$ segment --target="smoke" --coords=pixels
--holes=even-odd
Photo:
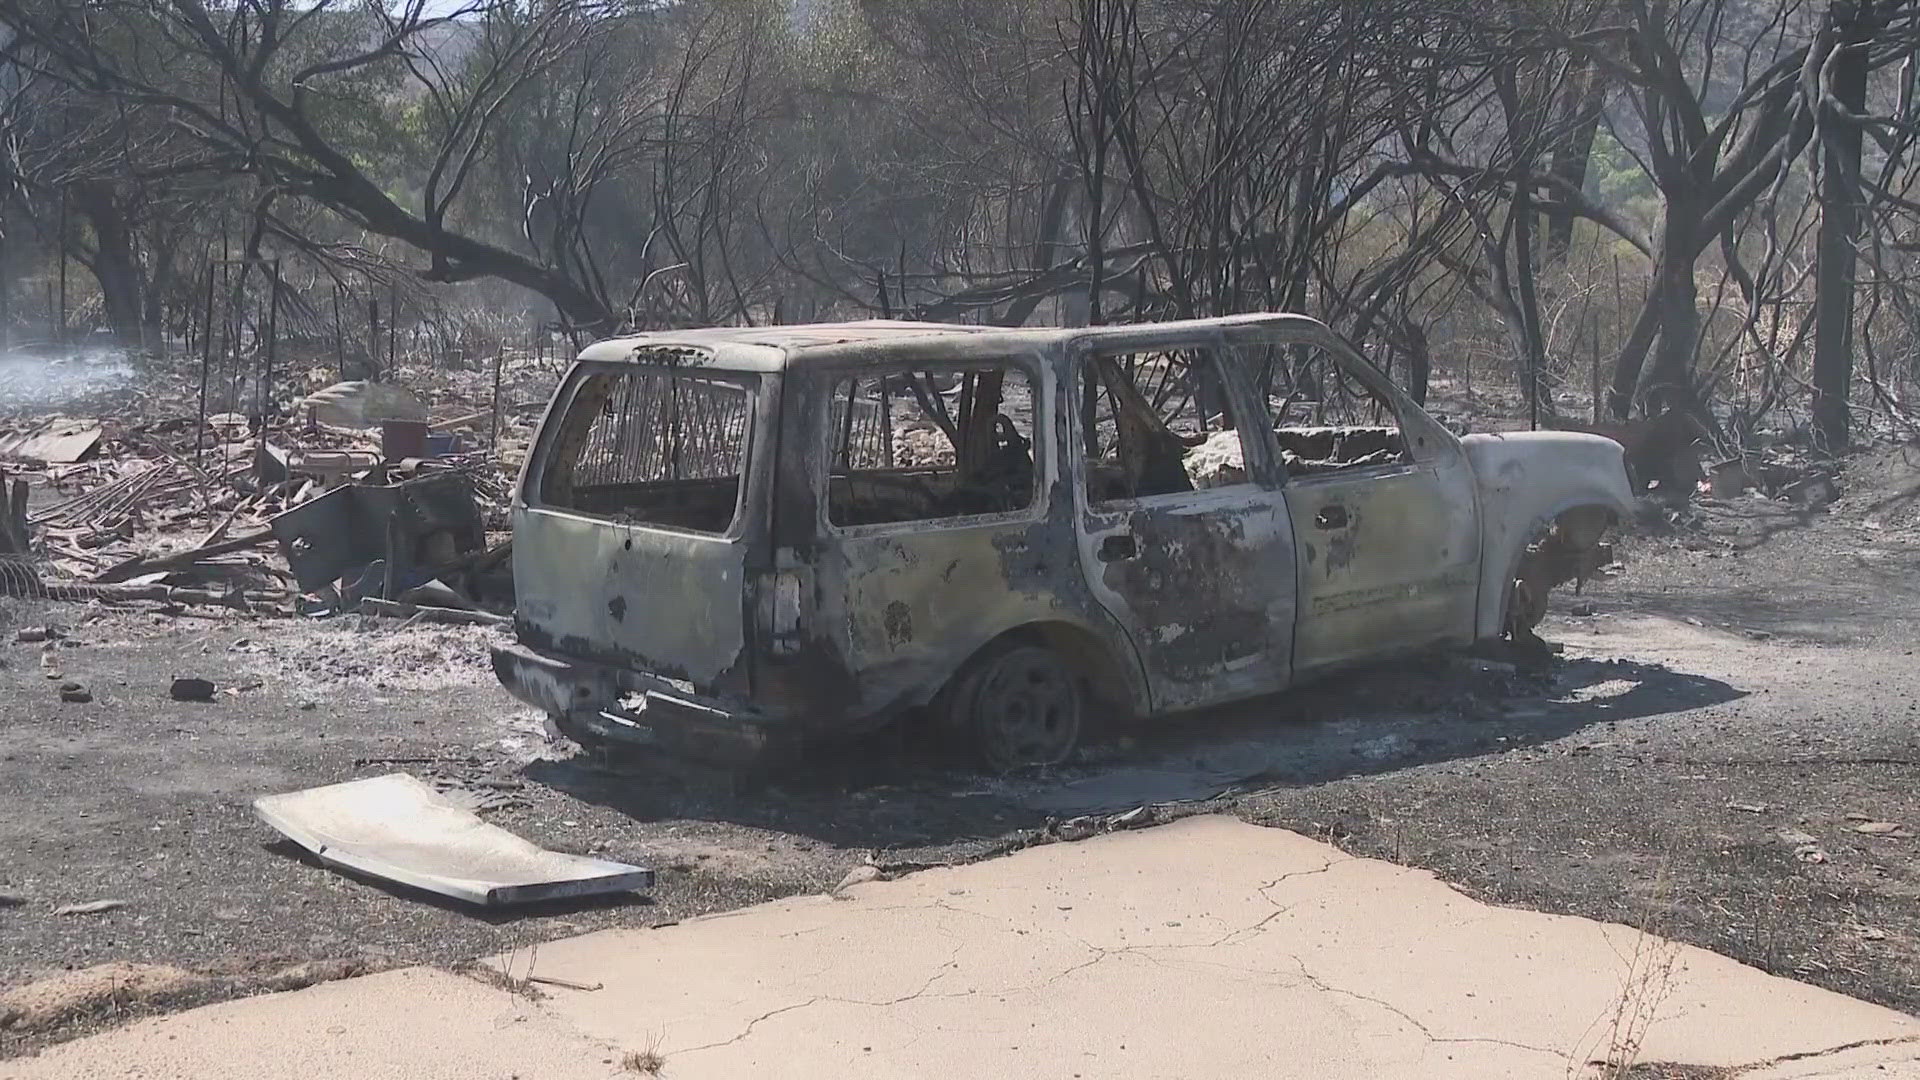
[[[129,388],[136,376],[124,350],[108,347],[88,347],[51,355],[16,350],[0,354],[0,412],[24,413],[65,411]]]

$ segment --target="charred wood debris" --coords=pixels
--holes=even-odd
[[[191,390],[125,392],[82,416],[86,400],[64,402],[60,416],[29,408],[0,421],[0,595],[46,600],[155,605],[164,613],[210,604],[262,615],[321,617],[346,612],[446,623],[506,624],[513,608],[509,500],[517,472],[555,372],[525,371],[531,389],[497,405],[455,388],[437,371],[414,380],[418,394],[398,383],[346,382],[323,387],[296,400],[267,422],[231,411],[199,417]]]

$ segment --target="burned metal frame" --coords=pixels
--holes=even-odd
[[[233,284],[228,268],[241,267],[239,286],[244,286],[246,270],[259,265],[266,270],[269,281],[269,297],[263,356],[264,367],[257,390],[257,456],[265,458],[267,443],[267,422],[272,400],[272,381],[277,354],[282,260],[277,257],[232,257],[207,260],[206,327],[203,337],[198,389],[198,408],[195,441],[195,464],[203,462],[210,374],[212,363],[212,325],[216,271],[222,283]],[[235,307],[244,303],[244,295],[237,290],[227,300],[222,327],[222,356],[234,363],[236,386],[238,381],[238,336],[233,325]],[[230,399],[238,404],[237,389]]]
[[[1564,432],[1457,438],[1327,327],[1303,316],[1255,315],[1131,327],[1007,329],[888,322],[667,332],[599,343],[581,353],[578,370],[645,363],[665,349],[678,370],[755,379],[761,390],[734,526],[723,536],[593,517],[539,505],[539,480],[582,375],[577,371],[551,404],[515,503],[519,646],[495,652],[496,672],[515,693],[598,741],[646,742],[665,729],[737,736],[739,745],[764,745],[772,732],[859,729],[922,706],[949,716],[971,669],[1008,650],[1042,646],[1072,664],[1087,689],[1136,714],[1184,709],[1280,689],[1304,677],[1393,651],[1498,636],[1506,627],[1516,573],[1531,544],[1558,527],[1632,512],[1618,443]],[[1033,389],[1035,498],[1027,511],[835,526],[826,499],[841,418],[833,400],[849,376],[992,368],[1020,357]],[[1074,372],[1090,355],[1197,346],[1214,350],[1225,406],[1236,416],[1247,483],[1090,507]],[[1292,477],[1241,347],[1271,341],[1313,344],[1396,415],[1406,459]],[[697,619],[662,619],[654,613],[690,611]]]

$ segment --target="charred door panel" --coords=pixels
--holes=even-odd
[[[1128,629],[1147,669],[1156,710],[1180,709],[1277,690],[1285,685],[1291,651],[1294,579],[1292,540],[1278,496],[1267,492],[1219,489],[1112,513],[1089,510],[1081,543],[1081,561],[1093,590]]]
[[[823,558],[820,566],[821,598],[831,608],[844,596],[844,612],[829,612],[820,625],[835,635],[857,679],[857,714],[878,714],[927,700],[974,651],[1010,628],[1042,621],[1081,622],[1069,606],[1055,601],[1052,584],[1062,572],[1073,572],[1072,552],[1062,527],[1042,521],[925,529],[886,536],[845,537]]]
[[[978,648],[1010,629],[1037,622],[1063,622],[1094,630],[1086,616],[1091,603],[1078,579],[1070,505],[1054,490],[1059,434],[1052,424],[1052,381],[1041,357],[1023,357],[955,365],[931,360],[826,373],[810,379],[812,480],[818,524],[816,610],[810,622],[853,676],[851,713],[879,715],[927,700]]]
[[[742,662],[746,641],[743,609],[744,543],[627,527],[550,510],[522,509],[515,522],[516,617],[532,632],[528,640],[573,655],[619,663],[650,673],[690,682],[703,693],[709,693]]]
[[[1145,668],[1156,711],[1189,708],[1281,689],[1290,680],[1295,582],[1293,539],[1281,493],[1251,478],[1268,467],[1268,449],[1258,441],[1248,444],[1233,418],[1251,414],[1246,384],[1230,363],[1222,363],[1218,335],[1186,329],[1174,332],[1100,330],[1076,350],[1074,452],[1079,471],[1080,563],[1092,592],[1127,630]]]
[[[1302,674],[1372,655],[1470,636],[1477,593],[1478,534],[1471,481],[1463,469],[1416,465],[1390,470],[1363,470],[1294,480],[1285,490],[1299,559],[1300,614],[1295,643],[1295,669]]]
[[[1459,440],[1410,400],[1387,376],[1324,326],[1305,321],[1283,326],[1242,326],[1224,331],[1263,415],[1263,432],[1284,491],[1298,557],[1298,613],[1292,665],[1296,676],[1374,655],[1443,642],[1471,641],[1476,603],[1480,543],[1476,487]]]

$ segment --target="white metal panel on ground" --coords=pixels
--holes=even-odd
[[[257,799],[253,806],[262,820],[329,865],[480,905],[493,906],[643,889],[652,885],[653,872],[631,865],[546,850],[480,819],[409,774],[397,773]]]

